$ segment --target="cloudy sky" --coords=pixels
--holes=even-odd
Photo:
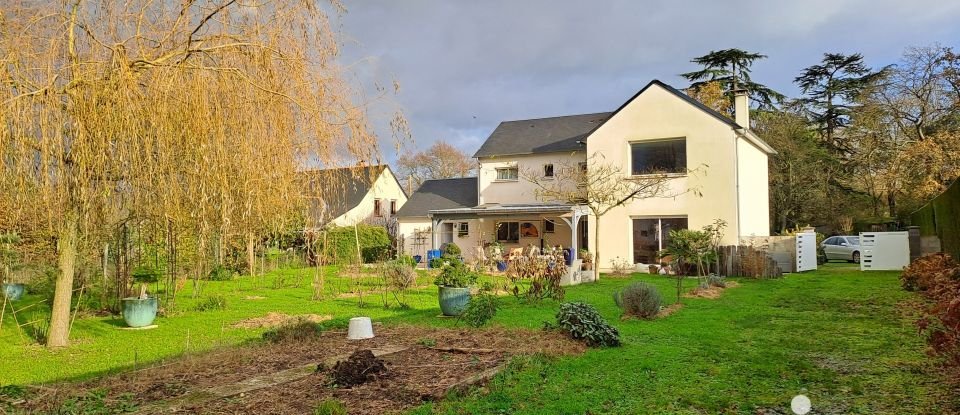
[[[383,136],[390,134],[385,125],[393,109],[401,109],[410,123],[415,148],[424,148],[437,140],[445,140],[472,154],[500,121],[613,110],[653,78],[681,88],[687,85],[677,74],[696,69],[688,60],[712,50],[736,47],[770,56],[754,65],[753,78],[793,97],[798,93],[792,81],[802,68],[818,62],[824,52],[862,53],[872,67],[895,63],[906,47],[934,44],[960,47],[960,0],[850,0],[752,1],[740,0],[687,2],[678,0],[592,1],[527,0],[483,1],[346,0],[347,14],[339,20],[345,36],[343,60],[364,90],[372,91],[375,82],[388,85],[395,80],[402,86],[397,95],[380,98],[369,114]],[[392,148],[384,146],[386,159],[393,160]]]

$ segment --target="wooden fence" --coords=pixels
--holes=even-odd
[[[765,251],[749,245],[732,246],[720,246],[720,257],[718,274],[724,276],[739,276],[755,278],[778,278],[782,276],[783,271],[779,264]]]

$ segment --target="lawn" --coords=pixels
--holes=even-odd
[[[861,273],[852,267],[832,264],[816,272],[765,281],[744,280],[717,299],[684,299],[683,310],[656,321],[621,320],[610,295],[618,288],[638,279],[657,285],[667,300],[675,300],[674,281],[660,276],[636,275],[627,279],[603,278],[600,283],[568,288],[567,301],[588,301],[621,330],[623,347],[592,350],[581,356],[551,359],[536,356],[516,359],[509,369],[490,384],[487,393],[475,393],[415,409],[414,413],[668,413],[691,414],[714,413],[789,413],[790,398],[801,393],[810,397],[818,413],[945,413],[957,407],[956,395],[925,350],[904,304],[915,297],[899,289],[896,272]],[[179,313],[158,319],[158,329],[143,331],[119,330],[120,321],[112,318],[79,318],[74,327],[74,346],[53,352],[37,346],[24,347],[6,321],[0,336],[0,383],[38,383],[93,376],[109,371],[126,369],[220,346],[234,345],[259,337],[262,330],[229,328],[234,322],[270,312],[328,314],[342,320],[362,313],[386,324],[403,323],[450,326],[457,321],[437,318],[435,287],[419,288],[410,297],[411,309],[382,308],[379,296],[366,296],[366,308],[358,310],[356,297],[312,302],[310,286],[254,289],[250,281],[212,283],[205,290],[227,296],[228,310],[195,312],[188,292],[180,302]],[[552,319],[559,303],[548,301],[532,304],[506,298],[493,324],[537,329]],[[696,282],[686,281],[687,290]]]

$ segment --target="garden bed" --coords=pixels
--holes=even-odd
[[[104,406],[115,409],[133,408],[145,413],[310,413],[319,401],[332,398],[342,401],[351,414],[376,414],[403,410],[428,401],[442,399],[448,391],[463,384],[485,379],[512,356],[520,354],[544,353],[554,355],[582,353],[584,346],[553,332],[513,329],[464,330],[402,326],[376,329],[377,337],[359,342],[346,340],[344,332],[330,330],[310,339],[225,349],[179,359],[160,365],[77,383],[62,383],[29,390],[27,396],[17,401],[15,408],[28,412],[56,412],[66,407]],[[332,386],[330,374],[334,362],[360,349],[376,349],[388,369],[368,382],[348,389]],[[236,393],[231,391],[231,384],[237,384]]]

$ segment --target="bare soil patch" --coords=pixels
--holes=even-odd
[[[318,323],[331,320],[333,317],[329,315],[306,314],[300,315],[288,315],[283,313],[269,312],[267,315],[243,320],[232,325],[231,327],[236,328],[254,329],[255,328],[271,328],[280,326],[298,321],[304,321]]]
[[[740,285],[735,281],[726,281],[726,287],[710,286],[703,288],[698,287],[682,296],[686,298],[699,298],[714,299],[719,298],[726,289],[738,287]]]
[[[151,367],[85,381],[55,384],[31,394],[17,407],[28,413],[54,413],[69,400],[90,395],[90,391],[103,391],[105,403],[124,401],[137,407],[141,413],[205,413],[209,414],[256,413],[298,414],[310,413],[319,401],[329,398],[342,400],[351,414],[377,414],[401,411],[431,400],[442,399],[448,391],[468,380],[480,379],[518,354],[544,353],[550,355],[578,354],[585,350],[585,346],[556,332],[499,328],[481,329],[448,329],[411,326],[377,328],[375,338],[361,341],[347,341],[345,331],[328,331],[308,340],[225,348],[215,351],[160,363]],[[379,373],[352,387],[337,386],[333,374],[335,364],[320,364],[363,350],[389,348],[400,351],[376,357],[383,367]],[[290,381],[225,397],[208,393],[230,384],[245,382],[281,371],[295,372],[306,366],[308,371]]]
[[[683,304],[681,303],[675,303],[668,306],[662,308],[657,315],[656,318],[664,318],[669,316],[678,311],[682,308]]]

